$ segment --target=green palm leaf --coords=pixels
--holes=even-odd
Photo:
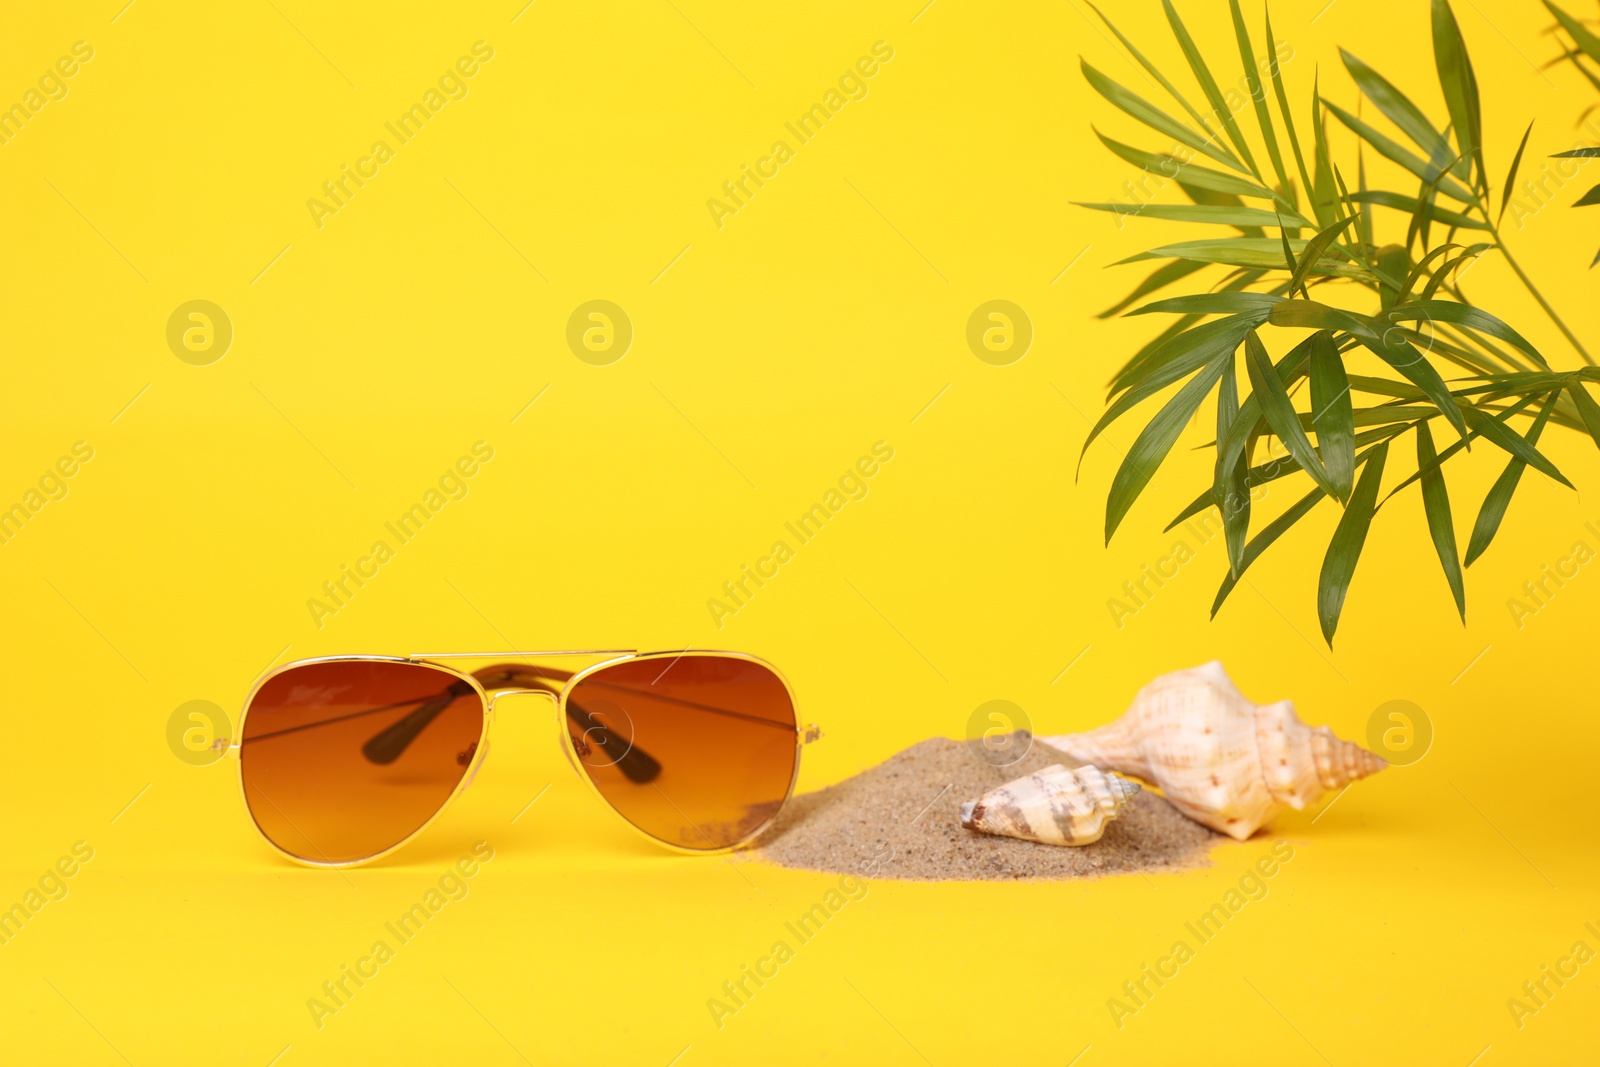
[[[1528,356],[1542,368],[1549,369],[1549,365],[1539,351],[1518,332],[1489,312],[1456,302],[1423,299],[1399,306],[1387,313],[1386,317],[1392,322],[1422,320],[1453,323],[1507,342]]]
[[[1524,469],[1529,465],[1529,461],[1515,454],[1487,494],[1481,508],[1469,541],[1465,562],[1468,567],[1488,548],[1499,528]],[[1552,413],[1560,395],[1559,391],[1552,391],[1525,437],[1516,438],[1526,442],[1528,450],[1532,451]]]
[[[1201,54],[1176,11],[1170,0],[1161,0],[1168,21],[1193,72],[1211,106],[1213,114],[1218,116],[1240,156],[1246,164],[1250,172],[1259,174],[1248,144],[1242,133],[1234,116],[1232,108],[1227,104]]]
[[[1090,445],[1110,423],[1139,403],[1225,354],[1235,351],[1246,333],[1259,322],[1259,318],[1245,315],[1235,315],[1198,326],[1171,339],[1153,354],[1138,378],[1127,383],[1123,391],[1091,429],[1080,454],[1079,468]]]
[[[1311,491],[1270,523],[1255,537],[1250,540],[1239,561],[1225,578],[1214,600],[1210,614],[1213,619],[1241,577],[1254,561],[1318,503],[1327,496],[1318,488]]]
[[[1575,488],[1561,472],[1541,453],[1534,447],[1534,440],[1518,435],[1511,431],[1499,420],[1491,417],[1474,407],[1466,407],[1468,418],[1486,439],[1497,445],[1523,463],[1531,466],[1569,488]],[[1469,549],[1469,564],[1473,554]],[[1542,421],[1537,424],[1542,430]]]
[[[1457,429],[1464,438],[1467,433],[1466,421],[1439,374],[1405,338],[1396,336],[1392,329],[1372,319],[1315,302],[1303,300],[1285,300],[1273,306],[1269,319],[1275,325],[1342,331],[1357,339],[1362,345],[1391,365],[1421,390]]]
[[[1214,446],[1230,457],[1242,453],[1248,461],[1253,438],[1261,433],[1264,423],[1261,397],[1254,392],[1242,404],[1225,437],[1213,442]],[[1276,363],[1273,369],[1281,390],[1285,392],[1304,374],[1312,343],[1308,337]]]
[[[1600,408],[1584,386],[1577,382],[1571,382],[1566,387],[1580,416],[1583,425],[1597,446],[1600,447]]]
[[[1108,544],[1116,529],[1164,460],[1184,427],[1221,376],[1232,355],[1231,349],[1214,359],[1169,400],[1139,435],[1115,475],[1107,501],[1105,537]]]
[[[1391,208],[1414,216],[1420,212],[1430,220],[1455,228],[1488,231],[1492,228],[1486,223],[1469,217],[1461,213],[1442,208],[1435,203],[1398,193],[1378,190],[1351,194],[1350,200],[1360,203],[1366,203]]]
[[[1298,258],[1307,249],[1308,241],[1296,239],[1236,237],[1179,242],[1166,245],[1127,257],[1116,265],[1161,258],[1178,258],[1208,263],[1266,269],[1280,269],[1284,267],[1283,243],[1285,239]],[[1353,278],[1369,278],[1371,273],[1360,266],[1324,257],[1313,262],[1309,272],[1319,275]]]
[[[1475,259],[1492,246],[1481,244],[1468,246],[1460,255],[1448,260],[1435,271],[1420,296],[1421,301],[1430,301],[1444,284],[1449,281],[1453,273],[1469,261]]]
[[[1348,51],[1341,49],[1340,53],[1346,67],[1362,92],[1374,105],[1415,143],[1432,162],[1448,167],[1452,154],[1444,135],[1439,132],[1408,97],[1387,80]],[[1456,173],[1464,179],[1470,179],[1469,173],[1463,164],[1458,163]]]
[[[1306,277],[1313,271],[1322,267],[1326,252],[1350,224],[1357,221],[1357,216],[1349,216],[1320,231],[1312,238],[1304,243],[1298,262],[1292,269],[1289,290],[1291,295],[1297,289],[1304,291]]]
[[[1350,384],[1342,360],[1329,332],[1321,331],[1313,335],[1309,373],[1311,390],[1312,422],[1317,434],[1319,452],[1335,497],[1342,502],[1349,501],[1354,475],[1354,418]]]
[[[1282,218],[1291,225],[1310,226],[1307,222],[1291,212],[1286,218],[1278,212],[1242,206],[1193,204],[1189,205],[1148,204],[1135,208],[1125,204],[1074,202],[1075,206],[1125,216],[1147,217],[1159,220],[1202,223],[1243,227],[1277,226]]]
[[[1303,430],[1288,395],[1273,368],[1268,353],[1253,329],[1246,337],[1246,363],[1254,395],[1259,398],[1263,416],[1297,462],[1329,496],[1338,496],[1338,492],[1328,477],[1321,460]]]
[[[1205,267],[1204,263],[1180,260],[1159,267],[1119,303],[1097,314],[1097,318],[1103,319],[1113,317],[1138,300],[1171,284]]]
[[[1465,623],[1465,592],[1446,483],[1439,467],[1432,434],[1427,422],[1423,420],[1416,427],[1417,464],[1421,482],[1425,513],[1434,545],[1461,619]]]
[[[1249,468],[1247,475],[1247,487],[1253,489],[1301,473],[1300,468],[1289,459],[1278,458]],[[1355,440],[1357,449],[1366,448],[1399,436],[1413,427],[1416,423],[1398,423],[1357,434]],[[1164,528],[1164,532],[1170,531],[1188,519],[1214,505],[1214,484],[1198,495]],[[1365,453],[1358,451],[1355,464],[1359,469]],[[1319,487],[1316,491],[1320,496],[1326,496]]]
[[[1363,139],[1382,155],[1403,167],[1424,182],[1435,183],[1440,190],[1462,203],[1472,203],[1475,198],[1471,192],[1448,177],[1448,163],[1425,161],[1360,119],[1324,99],[1323,105],[1343,124]]]
[[[1186,162],[1168,154],[1150,153],[1118,142],[1096,131],[1101,142],[1117,156],[1145,170],[1170,177],[1179,182],[1214,191],[1271,200],[1273,193],[1258,183]]]
[[[1475,162],[1479,187],[1487,187],[1482,151],[1481,117],[1478,84],[1459,27],[1447,0],[1432,0],[1432,23],[1436,65],[1440,83],[1451,117],[1451,123],[1461,158]]]
[[[1242,173],[1249,174],[1249,170],[1230,153],[1199,135],[1150,103],[1092,67],[1086,60],[1080,60],[1080,67],[1086,79],[1098,93],[1122,111],[1160,133]]]
[[[1114,376],[1108,387],[1108,396],[1113,397],[1144,377],[1146,370],[1169,343],[1173,343],[1177,337],[1191,329],[1204,316],[1193,314],[1185,314],[1140,349]],[[1260,271],[1244,271],[1218,288],[1227,292],[1242,291],[1259,279]]]
[[[1217,452],[1214,474],[1213,499],[1223,518],[1225,539],[1231,572],[1237,573],[1242,561],[1248,530],[1251,504],[1248,486],[1248,462],[1242,451],[1231,458],[1220,448]],[[1230,357],[1225,366],[1219,389],[1217,408],[1217,438],[1221,439],[1238,415],[1239,403],[1234,362]]]
[[[1143,54],[1092,2],[1090,7],[1115,35],[1123,46],[1133,55],[1143,69],[1148,73],[1179,103],[1207,136],[1213,139],[1217,136],[1205,119],[1176,88],[1159,69],[1152,64]]]
[[[1302,185],[1310,196],[1313,189],[1313,181],[1308,172],[1284,86],[1279,63],[1269,63],[1268,74],[1273,85],[1274,93],[1296,163]],[[1273,33],[1269,9],[1265,15],[1265,30],[1268,47],[1272,48],[1276,39]],[[1311,208],[1321,224],[1326,225],[1331,219],[1325,217],[1325,209],[1320,211],[1314,200]]]
[[[1492,421],[1504,423],[1521,414],[1536,401],[1539,397],[1526,397],[1516,404],[1490,417]],[[1476,428],[1469,432],[1468,437],[1454,442],[1438,455],[1437,464],[1441,465],[1466,447],[1470,439],[1480,436],[1480,430]],[[1390,499],[1413,483],[1421,479],[1423,472],[1419,470],[1395,486],[1380,503],[1380,507]]]
[[[1336,529],[1324,559],[1318,587],[1318,616],[1325,641],[1331,646],[1350,584],[1366,539],[1374,511],[1389,446],[1384,442],[1375,448],[1370,462],[1366,464]]]
[[[1247,87],[1257,115],[1258,124],[1275,174],[1282,189],[1287,191],[1293,186],[1287,173],[1271,116],[1264,85],[1262,84],[1254,50],[1244,23],[1238,0],[1229,0],[1230,11],[1241,59],[1246,73]],[[1275,69],[1277,64],[1270,35],[1266,43],[1268,51],[1272,56],[1270,62]]]
[[[1515,153],[1506,179],[1502,187],[1502,202],[1496,226],[1503,223],[1505,212],[1510,202],[1516,176],[1533,127],[1531,120]]]
[[[1264,318],[1273,306],[1283,298],[1272,294],[1245,292],[1215,292],[1163,299],[1143,306],[1128,313],[1132,316],[1154,313],[1213,314],[1259,314]]]
[[[1313,153],[1314,158],[1311,197],[1320,225],[1327,226],[1338,219],[1337,192],[1328,148],[1325,121],[1321,113],[1319,93],[1317,87],[1319,79],[1314,79],[1312,105]]]

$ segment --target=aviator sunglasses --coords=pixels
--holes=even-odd
[[[238,756],[244,804],[268,843],[297,862],[324,867],[348,867],[387,855],[420,834],[470,783],[486,756],[495,699],[512,692],[548,697],[554,705],[561,745],[574,770],[629,824],[663,846],[688,853],[720,853],[746,845],[768,827],[794,790],[801,747],[821,736],[815,725],[798,726],[792,691],[776,669],[756,657],[734,652],[585,650],[560,652],[419,654],[407,657],[343,656],[300,660],[271,670],[252,688],[240,720],[239,740],[218,743]],[[575,672],[527,662],[570,656],[609,657]],[[468,673],[441,660],[505,660]]]

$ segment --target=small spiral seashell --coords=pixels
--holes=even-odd
[[[1001,786],[962,806],[961,823],[969,829],[1048,844],[1082,846],[1101,839],[1105,827],[1140,790],[1140,785],[1106,773],[1091,765],[1072,769],[1056,764]]]

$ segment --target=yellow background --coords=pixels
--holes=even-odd
[[[1088,91],[1078,54],[1139,92],[1156,95],[1081,4],[829,3],[781,10],[680,0],[597,9],[569,2],[379,6],[110,2],[10,9],[0,39],[0,99],[19,98],[78,39],[96,55],[0,154],[8,252],[0,261],[0,498],[9,507],[79,439],[96,455],[0,554],[6,616],[0,902],[18,900],[78,840],[94,857],[0,954],[5,1059],[81,1063],[477,1063],[1028,1062],[1553,1063],[1592,1055],[1600,1013],[1595,962],[1518,1030],[1505,1003],[1600,923],[1592,672],[1600,581],[1592,564],[1519,630],[1505,602],[1581,539],[1599,548],[1600,464],[1587,441],[1553,427],[1545,441],[1580,493],[1528,474],[1497,544],[1468,574],[1469,626],[1457,623],[1412,490],[1380,513],[1332,652],[1317,640],[1314,579],[1334,518],[1323,508],[1262,562],[1213,623],[1205,615],[1225,564],[1218,538],[1119,629],[1105,603],[1175,543],[1159,529],[1210,477],[1194,426],[1108,550],[1101,539],[1105,490],[1143,410],[1073,466],[1110,374],[1155,328],[1152,320],[1093,321],[1145,271],[1105,266],[1184,229],[1071,208],[1122,194],[1129,171],[1095,143],[1089,126],[1160,148]],[[1306,719],[1362,741],[1371,711],[1392,698],[1420,704],[1437,734],[1426,758],[1356,786],[1322,817],[1291,812],[1255,841],[1218,847],[1206,871],[1069,884],[873,884],[720,1030],[705,1005],[837,879],[653,851],[593,799],[560,759],[546,703],[503,701],[487,769],[439,825],[389,862],[343,874],[292,868],[259,841],[239,802],[235,762],[189,767],[167,748],[167,718],[190,699],[237,709],[253,679],[275,661],[327,653],[689,644],[750,650],[782,665],[827,740],[807,751],[800,787],[819,789],[930,735],[961,736],[979,703],[1009,698],[1046,734],[1104,722],[1152,675],[1219,657],[1253,698],[1294,697]],[[1502,175],[1524,124],[1537,117],[1526,167],[1571,144],[1588,91],[1570,70],[1535,71],[1555,50],[1532,0],[1481,0],[1458,11],[1483,85],[1490,171]],[[1292,99],[1304,111],[1315,68],[1332,99],[1354,104],[1338,43],[1400,82],[1442,123],[1422,0],[1278,4]],[[1576,183],[1508,239],[1593,347],[1598,216],[1570,211]],[[705,604],[879,439],[896,455],[829,527],[719,631]],[[496,457],[349,605],[317,629],[305,604],[479,439]],[[305,1005],[479,839],[497,854],[454,902],[319,1031]],[[1269,889],[1119,1030],[1106,1005],[1280,839],[1296,849]],[[717,229],[705,204],[880,39],[895,57],[744,209]],[[495,58],[321,230],[305,204],[480,39]],[[970,311],[996,297],[1025,307],[1036,329],[1032,351],[1007,368],[980,363],[963,339]],[[192,298],[223,306],[236,331],[230,352],[209,367],[180,363],[164,342],[168,315]],[[568,314],[596,297],[626,308],[636,337],[620,363],[587,366],[565,346]],[[1482,263],[1467,288],[1569,367],[1570,353],[1498,262]],[[1460,541],[1502,459],[1486,448],[1451,469]],[[1189,85],[1155,4],[1137,0],[1115,16],[1159,63]],[[1217,68],[1237,77],[1224,4],[1188,2],[1183,10]]]

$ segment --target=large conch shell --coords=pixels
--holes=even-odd
[[[969,829],[1049,844],[1081,846],[1099,840],[1106,826],[1142,787],[1091,766],[1070,769],[1057,764],[1000,786],[961,806],[961,823]]]
[[[1253,705],[1238,690],[1216,660],[1202,666],[1161,676],[1140,690],[1127,712],[1113,723],[1086,733],[1041,738],[1042,742],[1079,760],[1137,777],[1159,786],[1168,801],[1190,818],[1243,841],[1284,806],[1299,810],[1325,794],[1387,767],[1384,760],[1353,743],[1339,739],[1326,726],[1313,729],[1300,720],[1287,700],[1264,706]]]

